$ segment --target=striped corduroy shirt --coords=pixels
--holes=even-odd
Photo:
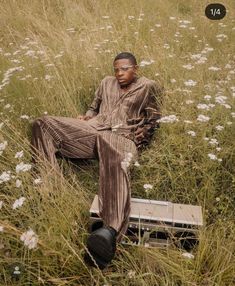
[[[148,145],[154,132],[155,128],[159,127],[159,123],[157,121],[161,118],[160,107],[161,98],[164,92],[164,88],[160,86],[154,81],[142,76],[137,78],[131,85],[129,90],[123,94],[122,94],[120,85],[114,76],[107,76],[102,81],[95,93],[95,96],[93,101],[86,113],[86,115],[92,117],[92,118],[88,120],[89,124],[99,130],[111,130],[133,141],[136,145],[138,150],[142,150],[145,145]],[[138,141],[134,133],[138,128],[143,128],[143,132],[144,138]]]

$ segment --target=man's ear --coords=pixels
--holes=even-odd
[[[137,65],[133,66],[135,67],[135,71],[137,74],[139,67],[138,65]]]

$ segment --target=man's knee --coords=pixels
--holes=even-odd
[[[41,128],[43,126],[50,116],[45,115],[40,117],[39,117],[35,119],[32,121],[32,125],[30,126],[32,126],[32,130],[34,130],[38,128]]]

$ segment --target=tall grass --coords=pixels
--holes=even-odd
[[[234,143],[234,96],[235,92],[234,75],[235,69],[232,42],[235,33],[234,2],[230,0],[223,2],[228,11],[226,17],[219,21],[212,21],[203,16],[207,1],[145,1],[141,0],[131,1],[77,1],[73,0],[39,1],[2,1],[0,13],[0,87],[0,124],[0,143],[9,142],[0,156],[0,175],[6,171],[11,171],[11,179],[0,184],[1,189],[0,198],[2,202],[0,222],[0,285],[235,285],[235,267],[235,236]],[[37,185],[34,181],[37,177],[32,171],[15,173],[15,166],[21,162],[30,163],[31,120],[45,114],[74,117],[86,111],[102,78],[112,73],[112,60],[119,51],[129,51],[135,54],[139,62],[145,60],[153,63],[140,67],[140,74],[155,80],[166,88],[163,110],[163,116],[175,115],[178,120],[171,123],[162,123],[148,148],[143,151],[139,159],[140,166],[131,168],[132,196],[192,204],[202,205],[205,225],[200,232],[199,246],[193,251],[194,259],[188,259],[182,256],[182,251],[173,247],[166,249],[150,249],[142,247],[125,247],[118,245],[117,253],[111,265],[104,272],[85,266],[83,259],[89,222],[89,207],[98,189],[98,162],[91,160],[77,164],[60,160],[62,175],[42,164],[42,183]],[[37,248],[29,250],[19,237],[30,228],[39,236]],[[15,263],[20,263],[20,280],[15,280],[11,273]],[[12,205],[20,197],[27,198],[21,207],[13,210]],[[20,67],[24,69],[12,71],[5,86],[2,81],[11,67]],[[197,119],[200,114],[211,117],[208,122],[201,122]],[[143,187],[146,182],[152,184],[154,188],[146,193]],[[198,104],[211,104],[207,109],[198,109]],[[25,152],[22,158],[15,158],[15,154],[21,150]],[[205,62],[196,63],[199,59],[196,54],[206,58]],[[194,86],[186,86],[189,79],[197,82]],[[22,180],[22,186],[16,187],[16,179]],[[182,66],[190,64],[195,68],[187,69]],[[216,160],[211,160],[208,154],[216,155]],[[195,136],[190,135],[187,131],[195,131]],[[208,69],[215,66],[218,70]]]

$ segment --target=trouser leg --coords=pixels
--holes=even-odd
[[[100,173],[99,181],[99,201],[100,215],[106,225],[113,227],[118,232],[117,241],[120,241],[122,235],[126,232],[128,225],[130,210],[130,202],[131,196],[129,172],[129,168],[125,162],[125,158],[127,158],[129,153],[133,154],[132,160],[137,159],[137,151],[134,142],[122,136],[109,131],[103,131],[105,132],[100,132],[97,138],[97,147],[99,159],[99,175]]]
[[[38,118],[33,122],[32,127],[32,137],[31,141],[32,157],[33,162],[35,163],[40,160],[46,161],[45,160],[49,161],[50,164],[58,170],[59,168],[58,162],[57,162],[55,154],[58,150],[59,149],[60,139],[56,134],[55,131],[51,132],[51,130],[47,124],[43,119],[44,118]]]
[[[38,158],[49,161],[53,167],[59,170],[59,166],[55,154],[58,150],[62,156],[66,156],[72,158],[95,158],[96,130],[88,125],[88,123],[82,120],[72,118],[51,116],[44,116],[39,118],[38,118],[33,122],[32,129],[32,135],[31,146],[33,153],[33,160],[34,162],[38,161]]]

